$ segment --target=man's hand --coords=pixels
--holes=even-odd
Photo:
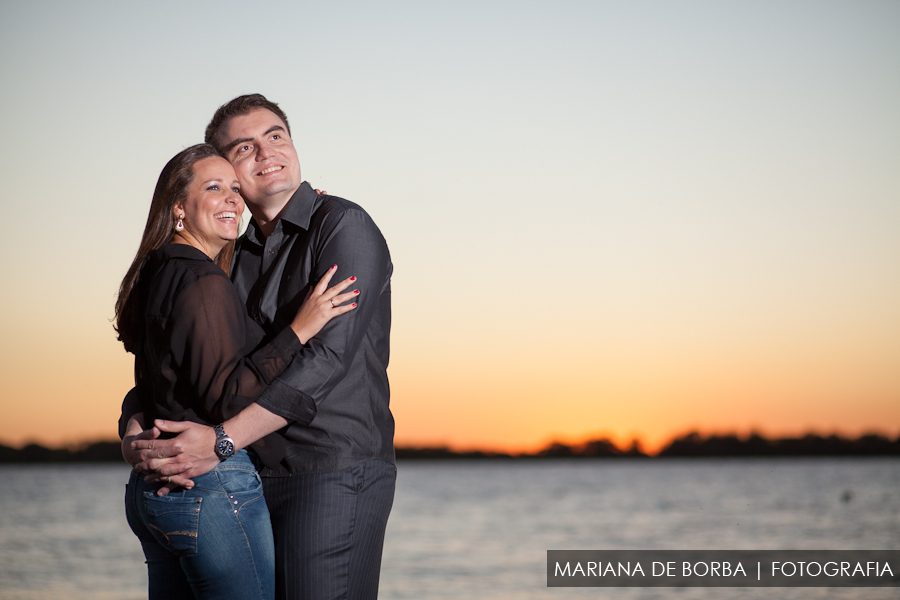
[[[123,457],[133,468],[143,460],[142,453],[134,448],[133,442],[140,440],[146,440],[151,442],[159,437],[160,431],[155,427],[144,431],[139,430],[135,433],[131,433],[131,425],[129,422],[129,433],[126,434],[122,442],[122,451]],[[170,449],[168,452],[172,457],[178,453],[178,449]],[[164,458],[165,453],[157,452],[159,454],[158,458]]]
[[[135,469],[145,474],[145,480],[149,483],[166,482],[157,494],[163,496],[176,487],[193,488],[192,478],[208,472],[217,466],[220,462],[214,451],[216,436],[212,427],[191,422],[179,422],[156,420],[154,429],[169,433],[179,433],[176,437],[167,440],[151,439],[136,439],[132,444],[133,449],[138,450],[142,461],[135,465]]]
[[[152,442],[160,436],[160,431],[156,426],[143,431],[143,413],[135,413],[128,421],[122,443],[122,450],[123,458],[133,467],[151,456],[161,459],[171,457],[181,453],[180,448],[160,448],[160,442]],[[135,449],[136,440],[146,440],[149,447],[149,455],[145,456],[140,451]]]

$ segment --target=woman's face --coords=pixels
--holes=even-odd
[[[195,163],[193,169],[193,180],[189,186],[186,201],[175,205],[176,220],[183,214],[184,231],[179,234],[185,241],[202,250],[213,259],[227,242],[238,237],[238,221],[244,210],[244,205],[235,171],[228,161],[219,157],[207,157]]]

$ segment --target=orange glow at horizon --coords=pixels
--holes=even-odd
[[[591,336],[578,333],[563,320],[540,352],[529,342],[527,329],[496,319],[473,326],[484,338],[475,345],[451,323],[430,323],[432,336],[414,336],[416,311],[398,319],[390,373],[397,446],[445,446],[458,450],[534,452],[555,441],[572,444],[604,437],[625,448],[637,439],[644,451],[654,453],[673,438],[693,430],[703,434],[760,433],[769,437],[797,436],[808,432],[854,436],[872,432],[895,437],[900,431],[900,381],[885,374],[899,361],[893,340],[868,337],[869,344],[854,343],[849,335],[840,343],[812,347],[795,341],[773,348],[745,334],[735,343],[694,336],[688,344],[670,344],[681,332],[628,341],[626,334],[608,326],[603,343],[584,343]],[[92,319],[61,332],[38,334],[35,324],[24,320],[8,327],[8,333],[29,343],[0,349],[0,374],[7,383],[6,399],[27,398],[27,402],[4,402],[0,408],[0,443],[17,446],[34,441],[51,447],[114,437],[121,399],[131,384],[132,357],[124,352],[103,312],[95,308]],[[89,311],[86,304],[57,312],[61,320]]]

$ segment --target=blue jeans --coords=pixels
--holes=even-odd
[[[160,484],[147,484],[141,474],[133,471],[126,492],[126,515],[131,528],[140,540],[148,565],[150,600],[214,599],[219,600],[272,600],[274,596],[274,545],[271,524],[259,475],[246,450],[241,450],[208,473],[194,478],[195,486],[190,490],[178,488],[164,497],[156,496]]]

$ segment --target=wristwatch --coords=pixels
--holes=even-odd
[[[222,424],[214,426],[214,430],[216,434],[215,451],[221,462],[233,456],[235,452],[235,445],[233,439],[226,434]]]

